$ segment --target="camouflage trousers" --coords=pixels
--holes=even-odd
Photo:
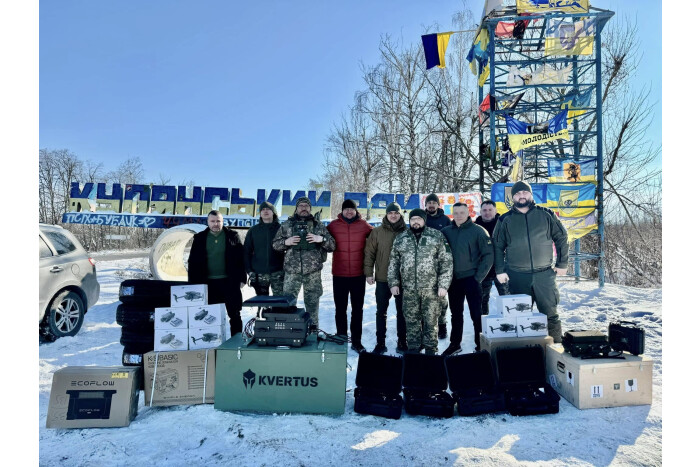
[[[270,287],[272,290],[272,295],[278,296],[283,294],[284,285],[283,283],[285,274],[283,270],[271,273],[265,274],[250,273],[250,284],[256,292],[256,295],[269,295]]]
[[[312,321],[318,326],[319,321],[319,302],[323,292],[321,274],[321,270],[312,273],[302,274],[285,272],[283,293],[297,297],[303,285],[304,293],[304,303],[305,309],[310,315]]]
[[[441,326],[447,323],[446,318],[446,314],[448,306],[448,301],[447,297],[438,297],[438,298],[440,302],[440,313],[438,322]]]
[[[418,352],[421,342],[424,346],[427,354],[436,354],[438,349],[438,321],[441,310],[441,300],[436,291],[429,289],[416,289],[408,290],[404,287],[403,292],[404,293],[402,306],[406,324],[407,340],[408,350],[414,352]]]

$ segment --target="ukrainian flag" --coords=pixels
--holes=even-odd
[[[550,159],[547,161],[548,167],[548,178],[550,183],[573,182],[596,182],[596,158],[587,158],[576,160],[568,158],[569,159]]]
[[[516,0],[517,13],[519,14],[527,12],[530,13],[544,13],[554,11],[559,11],[575,13],[584,13],[589,11],[589,0]]]
[[[448,32],[444,33],[439,33],[424,35],[422,35],[422,39],[426,63],[426,70],[436,66],[440,68],[445,68],[445,55],[449,40],[452,32]]]
[[[491,199],[495,202],[497,211],[499,214],[503,214],[507,212],[512,208],[513,204],[511,189],[514,183],[494,183],[491,188]],[[536,204],[547,206],[547,184],[538,184],[536,183],[531,185],[534,200]]]
[[[478,77],[478,86],[482,88],[490,73],[489,59],[488,55],[489,35],[486,28],[480,28],[477,34],[474,42],[469,52],[466,60],[469,62],[472,73]]]
[[[598,228],[596,211],[594,211],[585,216],[572,218],[566,217],[560,217],[559,220],[565,228],[567,232],[569,243],[584,236],[594,230]]]
[[[547,206],[558,214],[559,217],[568,217],[569,218],[586,216],[595,210],[596,185],[591,183],[568,183],[564,184],[547,184],[546,188]]]
[[[586,113],[586,107],[590,107],[593,88],[591,87],[590,89],[582,93],[578,93],[575,91],[565,95],[562,99],[561,109],[568,109],[568,114],[567,118],[570,119]]]
[[[569,135],[567,127],[567,111],[564,110],[551,119],[540,124],[530,124],[518,120],[508,115],[505,116],[509,143],[511,151],[515,152],[528,147],[549,142],[558,139],[569,139]]]

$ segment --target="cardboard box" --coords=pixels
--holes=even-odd
[[[137,414],[138,399],[141,382],[141,375],[139,367],[76,367],[64,367],[54,373],[46,422],[46,428],[88,428],[128,426]]]
[[[650,357],[643,355],[635,356],[628,353],[623,354],[625,359],[582,359],[576,358],[565,352],[561,344],[547,346],[546,357],[548,382],[559,394],[577,408],[581,409],[638,405],[648,405],[652,403],[652,378],[653,362]]]
[[[498,296],[496,299],[496,307],[493,314],[499,314],[503,316],[513,316],[525,313],[533,313],[533,300],[531,296],[524,294],[519,294],[515,295],[508,295]]]
[[[225,304],[211,304],[213,305],[193,306],[187,307],[187,311],[189,323],[189,328],[198,328],[216,326],[227,324],[227,314]]]
[[[215,348],[221,345],[226,339],[226,326],[221,325],[219,326],[213,326],[197,328],[189,328],[189,346],[190,350],[197,349]]]
[[[485,315],[481,317],[482,323],[482,333],[491,338],[500,337],[517,337],[517,321],[515,316]]]
[[[491,338],[482,333],[480,335],[480,346],[481,350],[486,350],[491,356],[494,367],[495,365],[495,356],[497,351],[501,349],[540,346],[542,349],[542,354],[544,359],[547,345],[553,344],[553,338],[550,336],[526,337]]]
[[[517,328],[517,333],[518,337],[548,336],[548,323],[546,315],[539,313],[530,313],[528,314],[523,314],[516,316]]]
[[[164,308],[155,308],[154,313],[154,329],[188,329],[188,308],[180,307],[166,307]]]
[[[326,341],[317,341],[315,335],[309,336],[303,346],[295,348],[259,346],[255,343],[245,340],[239,332],[217,349],[215,409],[227,411],[250,411],[284,413],[322,413],[341,414],[345,412],[347,375],[346,369],[347,357],[347,344],[338,344]]]
[[[215,370],[216,350],[212,349],[205,350],[164,352],[150,352],[144,355],[144,386],[145,404],[156,406],[191,405],[214,402],[215,388]]]
[[[189,346],[189,329],[154,329],[154,351],[167,351],[188,350]]]
[[[171,286],[171,307],[184,307],[206,305],[208,302],[208,289],[206,284],[199,284],[197,285]]]

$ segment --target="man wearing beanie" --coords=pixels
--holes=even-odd
[[[335,241],[323,224],[311,214],[311,200],[307,197],[300,197],[296,203],[295,213],[282,223],[273,240],[273,247],[276,251],[284,252],[284,280],[283,293],[297,297],[303,285],[304,292],[304,305],[314,324],[319,326],[319,301],[323,291],[322,286],[321,271],[328,252],[332,252],[335,248]]]
[[[350,340],[352,349],[359,353],[366,350],[361,342],[364,298],[365,294],[365,277],[363,271],[364,252],[366,240],[372,228],[361,216],[354,201],[347,198],[342,205],[342,212],[328,225],[328,230],[335,240],[336,246],[332,259],[333,293],[335,308],[336,334],[347,336],[348,330],[347,316],[348,298],[349,294],[351,303]]]
[[[425,204],[427,216],[426,221],[426,225],[439,231],[450,225],[451,221],[449,217],[444,214],[444,210],[440,206],[440,200],[436,193],[430,193],[425,200]],[[440,298],[440,311],[438,333],[438,339],[444,339],[447,337],[446,314],[448,306],[447,298]]]
[[[388,284],[393,295],[403,294],[403,310],[406,321],[408,352],[418,353],[421,345],[425,346],[425,354],[436,355],[438,348],[437,326],[440,311],[439,298],[446,296],[452,279],[453,269],[453,261],[442,233],[425,225],[427,214],[423,209],[415,209],[410,212],[409,219],[410,228],[397,236],[392,247],[388,271]]]
[[[482,290],[482,296],[481,315],[489,315],[489,303],[491,291],[494,283],[499,295],[509,295],[507,284],[502,284],[496,279],[495,266],[492,266],[485,279],[481,282]],[[483,227],[489,234],[492,238],[494,230],[500,216],[497,212],[495,202],[489,199],[483,199],[481,206],[481,214],[475,219],[474,223]]]
[[[561,324],[558,314],[559,292],[555,280],[557,275],[566,275],[568,259],[568,243],[567,232],[552,210],[535,204],[530,184],[519,180],[511,188],[513,207],[506,213],[501,216],[494,230],[493,239],[495,246],[495,265],[496,277],[500,283],[508,283],[510,294],[529,294],[534,300],[540,313],[547,314],[549,334],[557,344],[561,342]],[[552,242],[555,246],[557,257],[553,270],[553,253]]]
[[[268,295],[271,286],[273,295],[282,295],[283,291],[284,272],[283,267],[284,255],[273,249],[272,242],[280,226],[274,205],[268,202],[262,202],[259,209],[260,216],[259,221],[256,225],[249,229],[245,237],[244,245],[245,249],[245,266],[249,279],[249,283],[254,289],[257,295]]]
[[[376,284],[375,293],[377,310],[376,315],[376,346],[372,352],[378,354],[387,352],[386,342],[387,320],[387,312],[390,299],[392,295],[388,284],[388,272],[391,250],[395,239],[398,235],[406,230],[406,224],[401,213],[401,209],[397,203],[393,202],[386,206],[386,214],[382,220],[382,225],[372,230],[366,242],[364,254],[364,274],[369,285]],[[399,285],[399,293],[395,297],[395,303],[397,314],[396,326],[397,330],[397,352],[404,353],[408,349],[406,339],[406,324],[402,309],[403,294]]]

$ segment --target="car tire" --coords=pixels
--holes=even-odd
[[[55,296],[46,314],[45,323],[45,327],[53,336],[57,338],[76,335],[81,328],[84,320],[85,309],[85,305],[81,297],[75,292],[68,290],[64,290]]]
[[[142,307],[169,307],[171,303],[171,299],[170,286],[187,285],[188,282],[174,281],[130,279],[122,282],[119,289],[119,299],[123,304],[134,305]]]
[[[152,326],[149,332],[148,329],[128,327],[123,327],[120,342],[124,347],[124,352],[131,354],[143,354],[154,350],[154,334]]]
[[[133,305],[119,304],[116,311],[116,321],[120,326],[127,327],[146,327],[150,324],[150,328],[153,328],[154,312],[154,307],[140,307]]]

